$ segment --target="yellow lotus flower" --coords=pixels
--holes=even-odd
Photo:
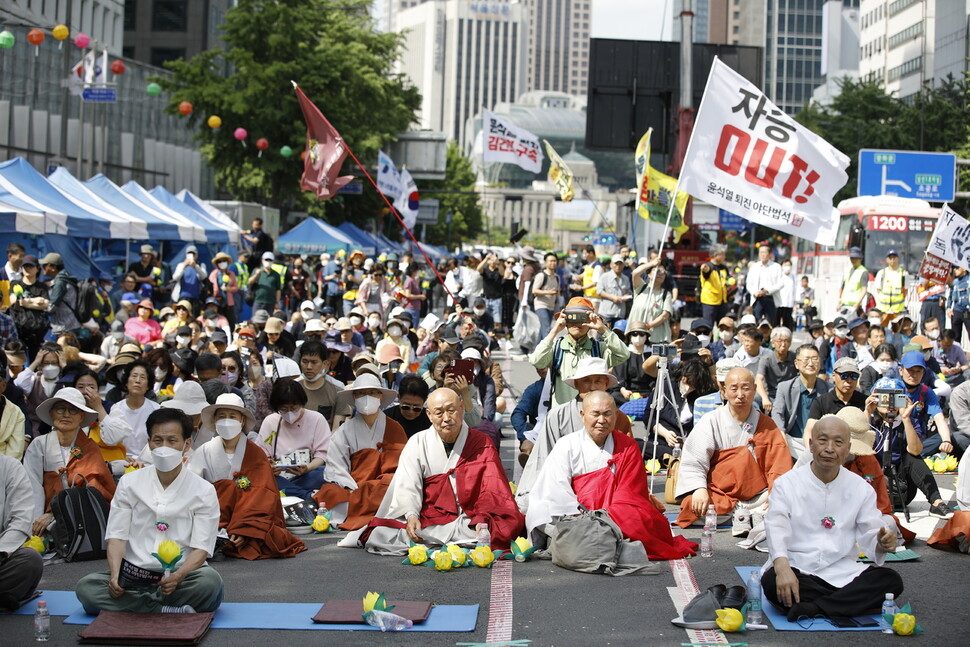
[[[719,628],[726,632],[734,632],[739,631],[744,623],[744,618],[738,609],[733,608],[717,609],[716,612],[717,617],[716,622]]]
[[[925,457],[927,458],[924,458],[924,462],[930,470],[934,470],[934,459],[929,457]]]
[[[137,471],[138,467],[134,465],[130,465],[125,469],[124,474],[127,474],[132,472]]]
[[[45,552],[45,547],[44,540],[40,537],[36,535],[31,535],[31,537],[25,542],[24,546],[28,547],[33,548],[42,554]]]
[[[409,560],[412,565],[420,565],[425,563],[428,559],[427,547],[421,544],[411,546],[408,550],[408,556]]]
[[[440,550],[434,554],[434,564],[436,569],[440,571],[450,571],[454,565],[454,560],[451,554],[446,550]]]
[[[479,567],[484,568],[490,565],[495,559],[494,552],[489,547],[483,546],[479,546],[471,551],[469,555],[474,564]]]
[[[645,462],[645,468],[648,473],[652,474],[656,474],[660,471],[661,467],[661,463],[656,459],[650,459]]]
[[[174,397],[174,387],[170,385],[163,388],[159,391],[159,396]]]
[[[916,621],[913,615],[902,613],[897,613],[894,617],[892,627],[896,634],[903,636],[909,635],[913,633],[916,627]]]
[[[944,461],[946,465],[947,471],[954,471],[958,469],[959,463],[958,459],[954,455],[950,454],[952,455],[947,455]]]
[[[938,458],[934,460],[933,465],[933,471],[937,473],[942,473],[947,471],[946,460]]]
[[[164,540],[159,545],[157,555],[168,564],[172,565],[175,560],[177,560],[181,553],[181,549],[177,543],[171,540]]]
[[[639,393],[632,393],[630,397],[629,396],[629,400],[637,400],[642,398],[642,395]]]
[[[527,538],[523,537],[519,537],[514,542],[518,547],[523,552],[527,550],[532,547],[531,543]]]
[[[363,610],[365,614],[373,610],[376,602],[381,598],[381,594],[374,592],[368,592],[363,599]]]
[[[312,529],[317,532],[321,533],[329,531],[330,526],[330,520],[324,516],[318,514],[315,518],[312,524]]]
[[[450,544],[452,545],[447,545],[445,549],[450,553],[457,566],[463,565],[465,562],[467,557],[464,551],[459,546],[455,544]]]
[[[517,486],[514,482],[510,481],[509,482],[510,489],[513,496],[517,493]]]

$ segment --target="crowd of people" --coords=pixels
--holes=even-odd
[[[865,546],[880,555],[913,537],[897,517],[921,490],[937,517],[951,519],[941,543],[966,548],[965,519],[943,500],[923,457],[963,454],[970,443],[970,365],[958,342],[970,291],[959,269],[946,296],[951,328],[937,315],[914,320],[897,304],[898,255],[891,251],[884,275],[869,282],[856,250],[843,282],[841,315],[823,323],[806,276],[797,285],[790,261],[775,262],[772,247],[761,245],[756,262],[728,267],[725,247],[714,245],[697,275],[697,317],[682,329],[685,302],[672,267],[654,252],[639,260],[627,246],[602,259],[592,245],[569,257],[522,247],[509,255],[468,253],[433,268],[410,254],[370,257],[358,250],[310,257],[278,255],[258,220],[237,257],[218,252],[207,268],[195,246],[186,246],[173,270],[147,243],[116,286],[112,276],[74,278],[56,252],[37,259],[11,243],[0,276],[5,308],[0,321],[0,608],[17,608],[35,589],[44,565],[37,550],[20,547],[32,537],[49,538],[59,522],[51,503],[61,492],[83,482],[111,504],[104,537],[109,570],[83,577],[76,590],[87,611],[210,611],[222,601],[222,580],[208,561],[296,557],[318,513],[345,534],[338,544],[380,554],[403,555],[411,544],[475,546],[485,531],[496,549],[526,535],[547,557],[558,523],[585,510],[605,509],[644,562],[695,555],[698,545],[672,532],[663,504],[649,490],[643,458],[656,458],[667,471],[683,528],[713,512],[732,519],[732,533],[771,555],[764,574],[776,602],[793,613],[834,613],[841,602],[862,607],[877,593],[902,591],[898,576],[849,568],[836,553],[829,570],[812,571],[811,545],[798,498],[815,486],[864,491],[865,505],[828,514],[858,516]],[[491,355],[498,350],[527,354],[535,380],[519,393]],[[507,423],[514,430],[522,473],[513,492],[497,451]],[[130,567],[160,573],[152,590],[125,585]],[[181,547],[181,561],[162,570],[156,553],[166,539]],[[794,331],[808,332],[811,340],[792,349]],[[833,551],[848,551],[847,535],[829,542]],[[872,284],[880,284],[872,304],[865,299]],[[852,594],[830,599],[834,587]],[[633,436],[642,422],[646,438]]]

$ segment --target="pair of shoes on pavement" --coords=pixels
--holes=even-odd
[[[722,608],[734,608],[740,610],[747,601],[746,587],[739,585],[728,587],[722,584],[718,584],[707,589],[714,594],[715,598]]]
[[[941,503],[930,506],[929,511],[930,515],[938,518],[947,519],[951,518],[953,516],[954,512],[949,503],[945,502],[941,502]]]

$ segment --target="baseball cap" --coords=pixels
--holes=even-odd
[[[712,325],[705,319],[701,318],[693,321],[690,328],[690,331],[693,332],[700,329],[707,329],[709,332],[712,328]]]
[[[718,328],[726,328],[735,329],[735,322],[733,318],[729,317],[722,317],[718,323]]]
[[[851,372],[859,372],[858,364],[855,358],[844,357],[836,361],[833,370],[834,373]]]
[[[836,317],[833,324],[835,328],[848,328],[848,323],[846,318],[842,317]]]
[[[450,344],[456,344],[460,341],[456,331],[453,326],[443,326],[438,332],[439,338],[440,340]]]
[[[925,335],[914,335],[910,340],[910,345],[918,345],[923,350],[929,349],[933,347],[931,340]]]
[[[926,368],[925,360],[921,351],[913,350],[903,354],[901,361],[901,367],[908,369],[916,367]]]
[[[224,344],[228,344],[228,336],[224,330],[214,330],[209,336],[210,342],[220,343]]]
[[[262,260],[275,260],[275,256],[273,252],[267,251],[268,252],[264,252],[262,256]]]
[[[851,247],[849,251],[849,258],[864,258],[864,255],[860,247]]]
[[[41,266],[46,265],[51,265],[62,266],[63,264],[62,258],[60,254],[56,253],[48,253],[39,261]]]
[[[625,261],[624,257],[620,254],[616,254],[612,256],[611,263],[624,263]]]
[[[894,256],[899,256],[898,252],[894,249],[890,249],[887,253],[886,255],[887,257]]]
[[[813,330],[820,329],[824,328],[824,323],[819,319],[814,319],[809,323],[808,328],[810,331]]]
[[[316,312],[316,306],[311,300],[306,300],[302,302],[300,307],[301,311],[309,310],[315,312]]]

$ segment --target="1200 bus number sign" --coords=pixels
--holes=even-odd
[[[908,231],[908,218],[900,216],[874,215],[870,217],[870,224],[869,229],[876,231]]]

